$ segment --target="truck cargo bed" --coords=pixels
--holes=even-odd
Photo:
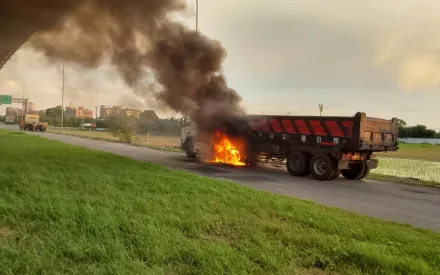
[[[339,116],[335,117],[325,116],[280,116],[258,115],[248,116],[249,124],[251,129],[252,141],[260,146],[271,146],[282,146],[306,145],[318,147],[328,147],[340,152],[356,152],[397,151],[397,144],[398,127],[396,118],[389,120],[367,117],[365,113],[358,112],[352,117],[345,117]],[[267,151],[275,151],[278,149],[274,148]]]

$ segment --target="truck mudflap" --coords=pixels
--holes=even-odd
[[[376,169],[378,166],[378,160],[376,159],[369,159],[371,160],[367,160],[367,165],[368,169]]]
[[[351,161],[348,159],[340,159],[338,162],[338,169],[342,170],[345,169],[349,169],[349,166]],[[378,160],[374,158],[375,159],[363,160],[364,162],[365,160],[368,170],[375,169],[378,167]]]

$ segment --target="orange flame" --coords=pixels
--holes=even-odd
[[[242,151],[244,147],[244,141],[240,140],[236,140],[232,141],[224,134],[217,132],[214,138],[215,142],[214,147],[214,163],[220,163],[229,164],[239,166],[243,166],[246,164],[242,160],[243,154],[239,151]]]

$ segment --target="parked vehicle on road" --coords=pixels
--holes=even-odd
[[[251,166],[256,160],[275,161],[285,164],[288,171],[292,176],[303,177],[311,175],[318,180],[333,180],[341,175],[347,179],[352,180],[358,180],[367,176],[370,170],[378,167],[378,161],[373,154],[377,152],[398,151],[398,130],[397,117],[390,120],[370,117],[360,112],[351,117],[333,116],[287,116],[265,115],[251,115],[246,118],[248,126],[246,134],[246,143],[249,148],[245,162]],[[182,130],[181,139],[182,147],[190,158],[195,158],[199,154],[197,142],[197,125],[190,121]]]
[[[38,114],[26,114],[25,117],[23,129],[29,131],[39,131],[44,132],[47,128],[48,124],[40,121],[40,118]]]
[[[6,116],[5,119],[5,123],[11,125],[13,125],[15,122],[15,118],[11,116]]]
[[[37,114],[27,114],[25,115],[24,124],[24,130],[31,131],[35,131],[36,129],[36,125],[38,125],[40,121],[39,119],[39,115]]]

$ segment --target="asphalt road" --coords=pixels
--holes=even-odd
[[[123,144],[50,133],[30,133],[34,135],[42,135],[46,138],[84,147],[107,152],[139,160],[162,164],[174,169],[184,170],[213,178],[224,179],[229,181],[265,191],[312,201],[325,205],[339,208],[386,220],[398,222],[424,228],[440,231],[440,189],[369,180],[359,181],[347,181],[342,178],[329,182],[321,182],[308,178],[297,178],[290,176],[284,167],[280,168],[263,164],[255,169],[238,167],[229,167],[214,165],[201,164],[188,159],[183,153],[162,151]],[[18,128],[2,125],[0,127],[16,130]]]

